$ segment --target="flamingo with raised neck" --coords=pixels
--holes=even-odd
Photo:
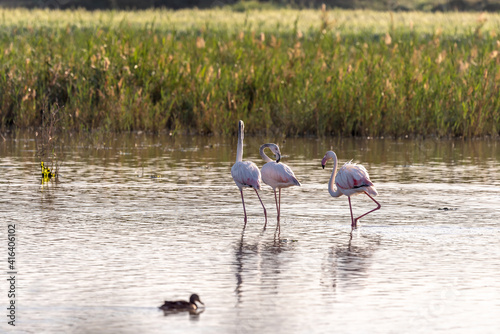
[[[254,189],[264,210],[265,220],[264,228],[267,224],[267,212],[261,199],[258,192],[261,188],[261,182],[262,182],[260,170],[255,163],[248,161],[243,161],[243,150],[244,128],[244,123],[240,119],[238,126],[238,138],[236,160],[235,164],[231,167],[231,174],[240,191],[244,212],[245,227],[247,222],[247,217],[243,193],[243,187],[249,187]]]

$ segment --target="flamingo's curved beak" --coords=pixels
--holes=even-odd
[[[279,163],[281,158],[281,155],[278,153],[276,153],[276,158],[277,156],[276,162]]]
[[[323,170],[325,167],[325,165],[323,163],[322,166]]]

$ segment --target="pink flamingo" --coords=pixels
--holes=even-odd
[[[262,178],[264,182],[273,188],[274,192],[277,211],[277,222],[280,223],[280,212],[281,190],[282,188],[286,188],[292,186],[301,186],[300,182],[298,181],[293,172],[286,164],[280,163],[281,155],[278,145],[271,143],[260,146],[260,156],[267,162],[261,169]],[[265,154],[264,149],[269,148],[276,157],[276,161],[274,161]],[[276,195],[276,194],[276,188],[279,188],[279,202]]]
[[[322,166],[324,170],[327,160],[334,159],[334,166],[328,186],[328,189],[331,196],[338,197],[345,194],[348,198],[350,208],[352,224],[352,228],[357,228],[357,221],[362,217],[376,210],[380,209],[381,205],[370,195],[376,196],[378,194],[373,184],[370,180],[367,170],[361,165],[349,162],[345,163],[339,170],[337,174],[337,155],[332,151],[328,151],[322,160]],[[350,196],[363,193],[364,193],[377,204],[377,208],[373,209],[354,219],[351,204]],[[334,191],[334,178],[337,189]]]
[[[261,189],[261,174],[256,164],[249,161],[242,161],[243,155],[244,124],[241,120],[239,122],[237,152],[236,161],[231,170],[231,174],[240,191],[243,205],[245,227],[247,222],[247,217],[243,194],[243,187],[250,187],[254,189],[264,210],[265,220],[265,227],[267,224],[267,213],[262,201],[257,191]]]

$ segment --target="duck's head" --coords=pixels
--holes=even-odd
[[[205,304],[202,302],[197,294],[192,294],[190,297],[190,302],[191,304],[195,304],[196,306],[196,302],[200,302],[203,306]]]

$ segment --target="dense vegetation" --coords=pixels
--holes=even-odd
[[[500,15],[463,13],[389,13],[365,11],[277,10],[240,13],[227,10],[144,11],[139,12],[33,11],[19,10],[0,10],[0,127],[40,127],[43,111],[57,104],[61,106],[59,123],[67,129],[84,130],[99,128],[114,131],[136,130],[211,133],[233,133],[238,119],[245,119],[248,132],[273,131],[287,134],[389,136],[421,135],[460,136],[498,135],[500,130],[500,42],[496,32],[500,26]]]
[[[90,10],[103,9],[140,9],[163,8],[175,9],[188,8],[198,8],[202,9],[222,7],[238,11],[260,8],[319,8],[324,4],[329,8],[354,9],[389,10],[404,11],[408,10],[431,11],[500,11],[500,0],[383,0],[0,0],[0,6],[13,7],[71,9],[82,8]]]

